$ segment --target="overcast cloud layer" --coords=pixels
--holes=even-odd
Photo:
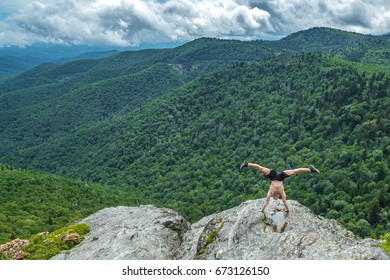
[[[378,34],[390,32],[390,0],[330,0],[324,1],[310,0],[121,0],[0,0],[0,46],[15,45],[27,45],[37,42],[129,46],[135,46],[187,41],[200,37],[234,38],[242,40],[280,38],[297,31],[317,26],[324,26],[362,33]]]

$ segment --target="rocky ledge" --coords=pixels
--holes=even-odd
[[[184,259],[204,259],[219,260],[232,259],[236,260],[257,259],[283,260],[292,259],[336,259],[349,260],[388,259],[388,257],[378,245],[380,241],[371,239],[361,239],[346,229],[336,221],[327,219],[316,215],[307,208],[295,201],[288,201],[292,212],[288,213],[283,211],[283,205],[280,200],[270,202],[265,214],[259,211],[264,199],[244,202],[240,205],[217,214],[210,215],[191,225],[179,214],[173,210],[151,206],[107,208],[97,212],[82,221],[90,227],[91,231],[80,245],[69,252],[63,252],[51,259],[61,260],[97,260],[156,259],[161,260]]]

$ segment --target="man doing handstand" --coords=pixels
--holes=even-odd
[[[254,163],[245,162],[241,165],[240,170],[244,167],[249,167],[261,171],[267,178],[271,180],[271,184],[266,198],[263,206],[260,212],[264,212],[264,211],[269,201],[271,196],[276,200],[281,196],[283,202],[286,209],[286,213],[290,211],[287,204],[286,195],[284,189],[283,181],[284,179],[293,175],[306,172],[321,173],[313,165],[308,168],[301,168],[289,170],[277,171],[273,169],[266,168]]]

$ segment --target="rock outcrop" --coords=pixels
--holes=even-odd
[[[149,206],[131,207],[123,207],[107,208],[97,212],[83,220],[91,229],[81,244],[69,252],[61,253],[52,259],[104,260],[147,259],[175,259],[180,253],[183,236],[190,227],[189,223],[177,213],[172,210],[164,208],[162,209],[147,205]]]
[[[181,216],[173,210],[151,206],[129,207],[119,207],[103,209],[83,220],[91,228],[90,232],[79,246],[68,252],[57,255],[52,259],[76,259],[80,260],[121,259],[169,259],[234,259],[238,260],[247,259],[340,259],[346,260],[355,259],[388,259],[387,255],[377,245],[379,241],[371,239],[362,239],[355,236],[336,221],[323,218],[316,215],[296,201],[289,201],[291,212],[287,214],[283,211],[283,204],[279,201],[271,201],[264,215],[259,211],[264,199],[244,202],[240,205],[217,214],[210,215],[191,225]]]

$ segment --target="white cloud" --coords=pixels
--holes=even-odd
[[[184,41],[204,36],[224,38],[253,39],[274,36],[284,36],[292,32],[316,26],[327,26],[364,33],[382,33],[390,31],[390,5],[387,0],[331,0],[327,1],[311,0],[167,0],[43,0],[36,1],[17,0],[3,0],[0,4],[1,11],[9,12],[8,17],[0,23],[0,45],[13,44],[27,44],[38,41],[79,44],[136,45],[165,43],[173,41]]]
[[[250,7],[258,7],[268,11],[271,15],[270,21],[277,32],[285,35],[294,32],[316,26],[324,26],[362,33],[378,34],[390,31],[390,20],[389,16],[390,8],[390,2],[387,0],[327,0],[327,1],[313,0],[242,0],[241,3],[245,3]]]
[[[102,44],[131,45],[162,43],[174,40],[187,40],[202,36],[227,38],[237,36],[244,38],[254,38],[268,33],[272,28],[268,20],[270,15],[265,11],[238,4],[231,0],[170,0],[163,2],[155,0],[142,1],[138,0],[115,0],[105,1],[101,0],[81,1],[68,0],[54,1],[41,0],[26,4],[15,14],[8,17],[3,25],[13,26],[13,38],[25,38],[21,41],[32,39],[50,42]],[[0,37],[0,44],[10,43]],[[3,33],[8,32],[4,26],[0,26]]]

